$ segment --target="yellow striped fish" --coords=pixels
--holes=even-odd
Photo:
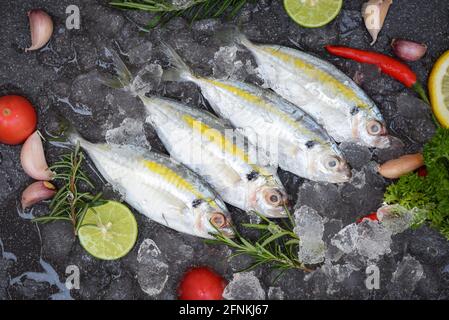
[[[114,59],[119,81],[129,91],[140,98],[144,105],[148,116],[147,121],[152,124],[171,157],[180,162],[198,174],[214,188],[222,198],[226,202],[245,211],[255,211],[267,217],[276,218],[287,217],[285,206],[287,202],[287,194],[277,174],[276,169],[270,165],[268,157],[256,148],[222,119],[218,118],[210,113],[198,108],[194,108],[169,99],[154,97],[148,97],[136,91],[132,85],[132,75],[118,56],[114,53]]]
[[[152,220],[183,233],[205,238],[212,238],[210,233],[217,233],[217,230],[230,237],[234,236],[231,217],[224,203],[221,199],[203,179],[186,167],[165,155],[131,146],[123,146],[107,144],[95,144],[85,140],[69,125],[64,135],[71,144],[79,143],[89,156],[102,176],[123,196],[125,201],[138,211]]]
[[[337,142],[352,142],[370,147],[385,148],[389,147],[391,140],[387,133],[386,124],[377,106],[356,83],[333,65],[312,55],[290,48],[277,45],[261,45],[252,43],[243,34],[231,30],[231,34],[237,42],[247,48],[253,55],[257,62],[259,72],[270,88],[315,118]]]
[[[173,49],[165,45],[166,53],[170,58],[174,69],[164,72],[164,79],[171,81],[192,81],[200,87],[203,94],[217,114],[221,117],[229,120],[234,127],[241,129],[251,142],[268,153],[271,160],[283,169],[310,180],[337,183],[347,182],[350,178],[350,170],[336,144],[323,128],[311,117],[291,103],[274,93],[256,86],[234,80],[221,80],[196,76]]]

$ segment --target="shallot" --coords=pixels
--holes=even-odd
[[[422,58],[426,54],[427,50],[427,45],[408,40],[400,39],[394,39],[391,44],[394,52],[397,56],[403,60],[413,62],[418,60]]]
[[[379,166],[378,171],[383,177],[391,179],[396,179],[404,175],[414,171],[418,169],[424,165],[424,159],[423,155],[418,153],[419,154],[412,154],[403,156],[397,159],[391,160]]]

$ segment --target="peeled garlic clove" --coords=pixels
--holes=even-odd
[[[20,158],[22,167],[27,174],[32,178],[36,180],[52,180],[54,175],[50,170],[46,161],[42,141],[38,131],[36,131],[27,139],[22,147]]]
[[[30,27],[32,44],[30,48],[25,49],[25,52],[36,50],[41,48],[46,45],[50,38],[53,32],[53,23],[51,17],[44,11],[39,9],[35,9],[28,12]]]
[[[22,194],[21,201],[22,209],[26,209],[39,202],[45,200],[52,198],[56,193],[56,189],[54,185],[47,181],[37,181],[32,184],[25,189]]]
[[[364,19],[365,25],[373,39],[371,45],[374,45],[383,26],[388,12],[390,7],[394,0],[370,0],[363,5],[362,10],[362,14]]]

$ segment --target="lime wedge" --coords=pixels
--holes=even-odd
[[[285,9],[290,17],[298,24],[304,27],[313,28],[321,27],[332,21],[339,13],[342,7],[343,0],[284,0]]]
[[[88,209],[79,229],[78,234],[81,244],[86,251],[98,259],[107,260],[113,260],[118,259],[126,255],[133,247],[137,239],[138,232],[137,223],[133,214],[127,207],[120,203],[113,201],[108,201],[106,204]]]

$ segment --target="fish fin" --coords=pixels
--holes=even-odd
[[[75,145],[80,142],[85,142],[85,141],[74,127],[70,122],[70,121],[61,115],[56,113],[56,117],[55,121],[52,121],[52,126],[46,128],[45,132],[47,140],[52,144],[61,147],[68,147],[71,145]]]
[[[236,44],[241,45],[245,47],[248,47],[252,45],[252,42],[245,36],[240,27],[236,26],[232,27],[227,27],[220,30],[216,33],[214,37],[218,40],[219,43],[226,45]]]
[[[130,85],[133,79],[133,75],[132,74],[127,67],[116,51],[106,48],[106,55],[110,57],[113,63],[114,69],[117,75],[117,78],[102,78],[101,81],[106,85],[115,88],[121,88],[126,87]]]
[[[195,76],[191,69],[184,61],[181,57],[175,50],[175,49],[165,42],[161,42],[162,49],[168,58],[171,64],[171,68],[163,73],[162,79],[165,81],[174,81],[178,82],[185,81],[190,81],[195,78]]]
[[[115,77],[110,77],[103,75],[98,80],[104,85],[116,89],[122,89],[130,93],[134,96],[141,96],[145,95],[145,87],[141,88],[141,87],[135,85],[135,80],[144,69],[139,72],[135,78],[126,65],[120,57],[117,52],[111,49],[106,49],[106,53],[112,60],[113,66],[116,74]]]

